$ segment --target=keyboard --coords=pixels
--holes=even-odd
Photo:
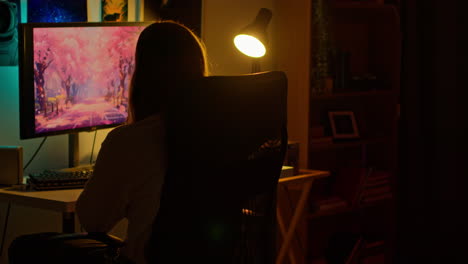
[[[93,171],[93,167],[88,166],[84,167],[71,168],[58,170],[45,170],[41,172],[37,173],[31,173],[27,179],[27,183],[30,189],[39,190],[51,190],[68,189],[83,188],[87,181],[92,177]]]

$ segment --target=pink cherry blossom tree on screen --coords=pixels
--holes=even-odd
[[[83,27],[70,30],[70,28],[59,28],[37,29],[34,35],[35,40],[34,53],[34,76],[37,101],[41,112],[47,115],[47,99],[49,86],[57,86],[52,80],[58,78],[65,100],[65,104],[75,104],[77,100],[84,99],[88,96],[107,96],[112,99],[116,107],[124,105],[128,96],[128,87],[134,68],[134,57],[136,42],[139,34],[143,28],[127,27]]]
[[[113,94],[115,106],[125,105],[128,98],[128,88],[131,76],[134,70],[135,61],[134,60],[135,49],[137,40],[142,28],[137,29],[128,27],[124,27],[114,31],[109,39],[107,53],[109,64],[113,66],[109,70],[110,74],[117,78],[110,80],[110,86],[114,88],[115,92]]]
[[[48,35],[44,32],[37,32],[34,36],[34,44],[35,42],[34,51],[34,75],[35,91],[40,111],[45,113],[46,106],[45,83],[45,75],[46,71],[54,60],[50,48],[52,42],[48,39]]]
[[[69,30],[65,29],[58,29],[56,33],[57,37],[61,42],[54,46],[55,70],[58,75],[61,79],[61,84],[66,94],[65,104],[70,103],[72,104],[76,102],[76,97],[80,88],[88,80],[90,72],[89,72],[87,64],[89,60],[88,55],[89,54],[88,49],[90,48],[89,41],[89,32],[83,28],[78,28],[73,31]]]
[[[86,69],[86,59],[85,52],[87,45],[87,39],[80,30],[71,31],[64,28],[53,28],[43,29],[35,29],[34,39],[35,37],[34,56],[34,70],[36,90],[36,96],[41,111],[47,116],[47,91],[52,88],[47,86],[47,80],[52,78],[55,75],[60,77],[61,81],[61,85],[66,94],[66,103],[73,101],[73,88],[77,89],[78,85],[82,84],[86,80],[88,73]]]

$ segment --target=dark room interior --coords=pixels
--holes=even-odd
[[[273,183],[275,198],[269,198],[277,213],[270,214],[268,241],[275,249],[265,257],[259,254],[253,263],[299,264],[468,263],[467,245],[468,229],[466,179],[461,150],[466,148],[466,127],[460,104],[463,97],[457,77],[460,73],[462,55],[456,51],[460,40],[461,8],[458,1],[410,0],[244,0],[237,4],[212,0],[124,0],[124,12],[130,12],[128,23],[140,27],[131,30],[138,33],[155,20],[173,20],[185,25],[202,41],[207,54],[210,75],[233,80],[231,88],[239,85],[234,76],[272,72],[278,84],[287,86],[287,94],[275,113],[284,123],[287,118],[287,144],[282,141],[281,150],[285,156],[281,171]],[[106,110],[102,124],[68,128],[55,131],[37,130],[41,123],[61,116],[62,108],[72,107],[79,96],[79,85],[68,84],[62,75],[50,75],[49,87],[57,83],[57,92],[43,93],[42,99],[36,94],[46,84],[32,75],[54,63],[64,63],[33,50],[33,28],[49,28],[48,24],[32,24],[27,21],[25,1],[0,0],[0,264],[8,263],[8,248],[13,240],[22,235],[42,232],[81,233],[85,231],[74,212],[76,200],[88,178],[73,187],[34,189],[34,182],[25,180],[53,168],[66,172],[85,163],[91,174],[102,143],[110,131],[127,120],[127,95],[122,95],[130,82],[132,65],[128,63],[128,75],[106,82],[107,88],[101,91],[117,110]],[[263,14],[267,53],[264,58],[249,58],[235,49],[232,36],[261,20]],[[92,21],[102,27],[104,1],[96,1],[98,8],[88,2],[87,21],[72,21],[86,24]],[[126,219],[107,233],[125,240],[128,223]],[[206,141],[192,144],[198,148],[207,147],[219,150],[220,146],[199,134]],[[280,149],[279,139],[266,141],[259,149]],[[257,81],[259,89],[272,78],[268,73],[263,77],[248,79],[245,83]],[[175,213],[182,221],[165,220],[169,227],[184,225],[184,213]],[[262,213],[242,207],[243,216],[258,216]],[[131,43],[133,58],[137,35],[128,34]],[[175,171],[187,173],[191,167],[189,162]],[[14,16],[17,24],[25,24],[24,30],[15,32]],[[270,100],[278,94],[265,92],[265,98]],[[280,137],[257,127],[257,132]],[[102,59],[112,63],[112,57],[95,56]],[[185,94],[195,99],[198,95],[189,91]],[[221,169],[222,164],[205,167]],[[208,195],[200,195],[208,205]],[[103,76],[115,73],[98,71]],[[191,124],[204,122],[194,118]],[[199,162],[211,160],[197,157]],[[205,175],[223,176],[212,172]],[[179,101],[189,104],[186,98]],[[44,200],[56,201],[48,204]]]

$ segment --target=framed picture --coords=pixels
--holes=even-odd
[[[101,1],[102,5],[102,21],[105,22],[111,21],[120,22],[124,22],[128,21],[128,0],[103,0]]]
[[[27,0],[27,22],[55,23],[58,22],[87,22],[87,0],[75,0],[71,1],[55,0]]]
[[[355,117],[354,112],[350,111],[329,111],[328,114],[332,135],[334,139],[348,139],[359,138],[359,132]]]

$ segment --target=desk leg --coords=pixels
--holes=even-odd
[[[62,219],[62,232],[65,233],[74,233],[75,231],[75,213],[73,212],[63,212]]]
[[[285,236],[284,236],[282,245],[281,246],[277,257],[276,264],[281,264],[286,254],[289,249],[296,227],[299,222],[305,208],[308,198],[309,193],[313,182],[313,180],[305,183],[302,188],[301,194],[298,201],[296,208],[294,212],[289,226]]]
[[[277,211],[277,220],[280,231],[282,237],[285,238],[286,234],[286,228],[283,220],[284,218],[281,212],[281,210],[278,206]],[[296,264],[296,259],[293,251],[289,250],[289,254],[290,264]]]

